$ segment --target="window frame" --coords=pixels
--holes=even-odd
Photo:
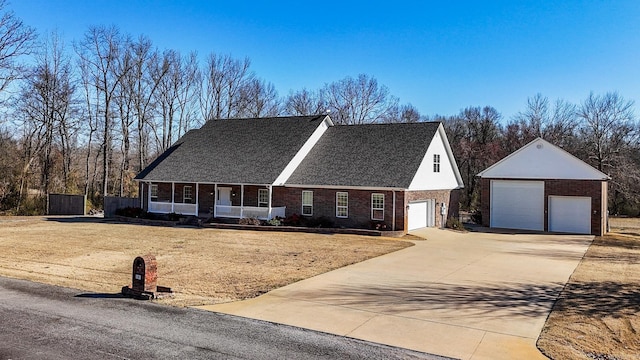
[[[304,216],[313,216],[313,191],[311,190],[304,190],[302,191],[301,208],[301,214]],[[310,194],[310,197],[311,203],[305,203],[305,194]],[[310,211],[307,213],[305,213],[305,207],[307,207]]]
[[[384,215],[385,197],[383,193],[372,193],[371,196],[371,219],[374,220],[380,220],[384,221]],[[381,196],[381,207],[375,207],[376,203],[375,197],[379,197],[377,196]],[[381,213],[382,214],[380,217],[376,217],[376,211]]]
[[[347,218],[349,217],[348,204],[348,192],[336,192],[336,217],[339,218]],[[340,205],[340,196],[345,196],[345,201],[347,202],[343,205]],[[340,210],[344,210],[344,214],[341,214]]]
[[[268,193],[268,189],[258,189],[258,192],[257,197],[258,195],[257,201],[258,207],[268,207],[269,205]],[[261,201],[261,194],[263,194],[266,201]]]
[[[193,199],[193,187],[190,185],[185,185],[182,190],[183,194],[183,203],[192,203]],[[188,189],[189,196],[187,199],[187,190]]]
[[[153,201],[157,202],[158,200],[158,184],[150,184],[150,200]]]
[[[433,172],[436,173],[440,173],[440,169],[441,159],[440,154],[434,154],[433,157]]]

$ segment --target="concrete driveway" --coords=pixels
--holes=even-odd
[[[414,233],[428,240],[415,241],[415,246],[292,284],[251,300],[203,307],[209,310],[306,328],[461,359],[482,359],[545,358],[536,348],[535,343],[555,300],[592,241],[593,236],[533,234],[460,233],[446,230],[424,229]]]

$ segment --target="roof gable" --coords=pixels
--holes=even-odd
[[[443,127],[441,123],[437,131],[434,135],[421,163],[408,189],[411,190],[440,190],[460,188],[464,187],[463,182]],[[435,155],[438,155],[438,171],[434,171]]]
[[[537,138],[531,142],[483,171],[478,174],[479,177],[490,178],[518,178],[541,179],[563,179],[586,180],[608,180],[609,176],[601,172],[562,149],[540,138]]]
[[[318,127],[325,122],[326,115],[312,116],[263,118],[245,119],[210,120],[197,130],[190,131],[137,176],[136,180],[170,182],[236,183],[251,184],[272,184],[296,155]]]
[[[435,122],[419,123],[342,125],[329,128],[286,182],[288,186],[320,186],[389,188],[408,189],[440,124]]]

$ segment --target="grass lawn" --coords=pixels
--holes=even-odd
[[[158,285],[171,287],[176,293],[173,298],[158,300],[163,303],[181,306],[213,304],[255,297],[276,288],[338,268],[410,246],[410,242],[389,238],[348,235],[333,235],[188,228],[175,228],[109,223],[101,219],[79,218],[0,217],[0,275],[80,289],[90,292],[113,294],[119,292],[122,286],[130,284],[132,264],[135,257],[149,253],[156,256],[158,267]]]
[[[640,219],[611,219],[611,233],[605,236],[596,238],[579,265],[574,272],[553,309],[538,340],[538,346],[544,354],[553,359],[600,359],[604,360],[625,359],[640,359]]]

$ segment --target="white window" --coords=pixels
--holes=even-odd
[[[313,215],[313,191],[302,191],[302,215],[306,215],[309,216]]]
[[[440,155],[438,154],[434,154],[433,170],[435,173],[439,173],[440,171]]]
[[[266,189],[258,189],[258,207],[268,207],[268,190]]]
[[[347,218],[348,216],[348,193],[346,192],[337,192],[336,195],[336,217],[343,218]]]
[[[156,184],[151,184],[150,189],[150,193],[151,201],[157,201],[158,199],[158,185]]]
[[[373,193],[372,196],[372,220],[384,220],[384,194],[377,193]]]
[[[183,191],[183,203],[191,203],[192,201],[192,186],[184,186]]]

